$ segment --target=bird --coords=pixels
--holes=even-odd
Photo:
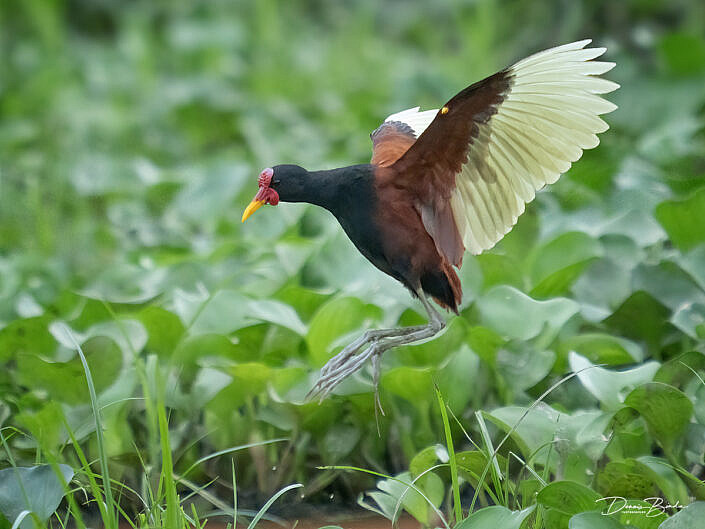
[[[421,111],[419,106],[389,115],[371,135],[372,153],[371,162],[328,170],[309,171],[297,165],[288,164],[265,168],[258,177],[258,191],[242,214],[242,223],[264,204],[275,206],[281,201],[310,203],[330,211],[360,253],[376,267],[400,282],[421,302],[428,316],[428,324],[397,328],[368,330],[326,363],[308,396],[325,399],[339,383],[371,361],[376,405],[381,409],[378,390],[381,356],[387,349],[432,338],[445,327],[445,321],[430,301],[456,314],[462,299],[462,286],[456,270],[461,267],[465,251],[476,255],[493,247],[513,226],[540,189],[557,181],[585,151],[599,145],[598,135],[610,127],[600,116],[618,108],[602,96],[619,88],[618,83],[599,77],[613,68],[616,63],[594,60],[605,53],[605,47],[586,47],[593,41],[585,39],[535,53],[461,90],[438,109]]]

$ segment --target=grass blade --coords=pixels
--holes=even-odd
[[[454,511],[456,523],[462,521],[462,508],[460,498],[457,463],[456,461],[451,432],[445,405],[439,389],[436,386],[434,387],[438,401],[444,426],[446,441],[449,457],[449,461],[454,501]]]
[[[64,324],[63,326],[66,333],[72,341],[81,360],[85,375],[89,391],[90,400],[95,422],[97,445],[101,467],[101,473],[103,481],[103,492],[105,499],[106,519],[103,520],[108,529],[117,529],[117,520],[113,510],[114,504],[109,473],[107,454],[105,448],[100,410],[93,380],[87,361],[81,347],[70,328]]]
[[[261,518],[265,515],[267,511],[276,500],[285,493],[290,490],[298,488],[303,487],[303,484],[297,483],[288,486],[282,489],[272,496],[265,504],[255,516],[249,525],[247,529],[254,529]]]

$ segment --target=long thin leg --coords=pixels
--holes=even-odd
[[[317,397],[322,400],[343,380],[361,368],[368,359],[373,358],[373,377],[376,401],[379,405],[377,387],[379,380],[380,368],[379,357],[387,350],[397,346],[411,343],[431,337],[438,333],[445,325],[441,317],[422,293],[419,291],[419,298],[428,314],[430,322],[426,325],[394,329],[372,330],[365,333],[328,362],[322,369],[318,380],[307,396],[308,400]],[[362,353],[356,354],[360,349],[365,348]]]

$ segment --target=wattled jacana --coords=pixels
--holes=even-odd
[[[539,189],[555,181],[588,149],[598,146],[597,134],[609,129],[599,115],[610,112],[617,107],[599,96],[619,88],[616,83],[597,77],[613,68],[615,63],[592,61],[604,53],[605,48],[584,48],[591,40],[584,40],[539,52],[462,90],[439,109],[420,112],[418,107],[392,114],[371,135],[373,150],[371,163],[320,171],[308,171],[296,165],[280,165],[261,171],[258,192],[243,214],[243,222],[263,204],[276,205],[279,201],[312,203],[331,211],[360,252],[379,269],[401,282],[423,305],[429,316],[428,325],[367,331],[327,363],[310,394],[324,398],[340,382],[372,358],[376,399],[380,355],[389,348],[433,337],[445,324],[426,296],[432,297],[439,305],[456,313],[462,296],[461,283],[453,267],[460,267],[465,249],[476,255],[496,244],[509,231]]]

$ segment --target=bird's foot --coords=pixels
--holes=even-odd
[[[377,340],[373,340],[368,347],[359,354],[355,354],[365,344],[355,346],[355,342],[346,348],[328,362],[321,370],[319,378],[307,396],[307,400],[319,399],[320,402],[327,397],[340,382],[363,367],[364,363],[370,358],[378,358],[386,348],[381,348],[381,343]],[[376,390],[379,377],[379,373],[375,374],[375,390]],[[379,371],[379,361],[372,360],[377,369],[375,370]]]

